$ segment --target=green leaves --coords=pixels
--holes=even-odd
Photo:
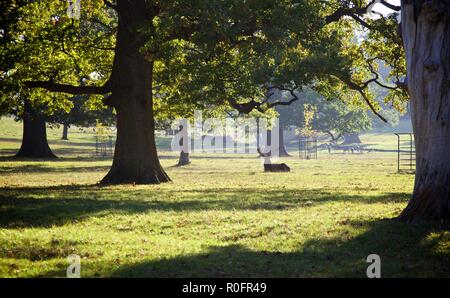
[[[367,100],[375,109],[379,104],[369,85],[392,87],[384,99],[398,108],[407,95],[393,84],[404,76],[405,68],[400,38],[396,34],[396,16],[371,20],[363,14],[369,1],[335,0],[331,1],[309,0],[305,1],[283,0],[213,0],[145,1],[148,18],[143,22],[124,25],[137,32],[135,42],[140,43],[143,56],[154,63],[155,108],[159,117],[191,113],[196,108],[228,108],[230,102],[252,106],[263,111],[275,98],[268,95],[270,90],[311,88],[326,98],[351,99],[350,104],[360,104]],[[101,0],[82,0],[80,21],[66,16],[67,2],[44,0],[35,2],[9,1],[9,5],[2,4],[5,12],[0,24],[3,31],[0,55],[2,66],[2,100],[0,106],[4,112],[20,104],[12,99],[24,96],[47,105],[50,111],[57,109],[69,110],[71,105],[67,95],[50,93],[39,89],[24,89],[23,83],[31,80],[50,81],[72,85],[101,86],[108,80],[113,68],[118,18],[115,10],[107,7]],[[390,67],[389,75],[376,77],[377,63],[382,60]],[[327,17],[338,11],[347,12],[333,22],[327,22]],[[370,32],[360,31],[361,24],[370,25]],[[349,11],[365,22],[349,17]],[[97,103],[92,108],[101,108]]]
[[[112,63],[113,51],[99,48],[114,47],[115,39],[113,26],[117,23],[115,15],[106,10],[101,1],[91,0],[82,1],[81,20],[70,19],[66,14],[67,6],[67,1],[9,1],[9,10],[14,10],[17,17],[11,21],[9,25],[2,22],[1,26],[8,29],[8,39],[2,38],[1,58],[10,62],[2,74],[1,113],[6,113],[20,110],[22,99],[26,98],[36,105],[46,108],[46,114],[52,114],[58,111],[69,112],[73,106],[69,95],[61,93],[53,93],[40,89],[31,89],[23,87],[26,81],[54,81],[67,84],[80,85],[100,84],[108,78]]]

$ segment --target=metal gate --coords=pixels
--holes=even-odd
[[[415,173],[416,161],[416,157],[414,137],[413,133],[395,133],[398,139],[398,146],[397,151],[398,155],[397,160],[398,169],[398,173]]]
[[[107,156],[112,156],[113,154],[113,148],[114,144],[113,137],[111,136],[96,136],[96,146],[95,155],[104,157]]]

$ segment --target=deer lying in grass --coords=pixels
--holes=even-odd
[[[257,150],[260,156],[264,158],[264,172],[290,172],[290,167],[285,164],[286,163],[276,164],[272,164],[270,158],[270,153],[262,153],[259,148]]]

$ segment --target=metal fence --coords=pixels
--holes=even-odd
[[[306,160],[313,159],[317,159],[317,150],[318,152],[317,143],[317,138],[313,137],[300,137],[299,144],[299,158],[302,159],[308,159]]]
[[[95,138],[96,140],[95,155],[104,157],[107,156],[111,156],[113,155],[114,141],[112,136],[96,136]]]
[[[397,150],[398,156],[397,161],[398,169],[398,173],[415,173],[416,161],[416,157],[414,137],[413,133],[394,133],[397,137],[398,141],[398,146]]]

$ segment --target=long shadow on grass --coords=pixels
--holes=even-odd
[[[3,173],[42,173],[69,172],[73,172],[77,173],[82,172],[98,172],[100,171],[105,172],[109,170],[112,166],[82,166],[84,167],[76,166],[63,167],[53,166],[48,166],[48,164],[43,164],[38,163],[34,164],[19,165],[7,166],[0,166],[0,174]]]
[[[212,210],[285,210],[297,208],[309,208],[325,203],[346,201],[369,204],[378,203],[385,203],[406,202],[409,197],[409,193],[386,193],[382,195],[371,196],[367,195],[348,195],[340,192],[320,190],[296,190],[276,189],[270,190],[255,188],[231,188],[192,190],[182,191],[178,190],[135,188],[131,186],[118,188],[100,187],[95,185],[87,186],[74,186],[7,188],[0,189],[0,227],[7,228],[34,227],[46,227],[84,220],[92,216],[100,216],[112,213],[140,213],[156,211],[169,211],[182,212]]]
[[[78,147],[95,147],[95,140],[92,142],[75,142],[64,140],[50,140],[47,142],[51,145],[60,145]],[[0,138],[0,142],[6,142],[19,143],[19,145],[22,141],[22,139],[20,138]]]
[[[368,265],[365,260],[369,254],[378,254],[381,258],[381,269],[382,277],[416,277],[423,276],[450,277],[450,256],[448,251],[439,254],[433,253],[434,248],[446,241],[437,237],[430,240],[426,238],[431,232],[439,233],[448,228],[443,226],[430,224],[417,226],[407,225],[394,220],[380,220],[378,221],[351,221],[345,224],[343,235],[333,238],[327,238],[320,234],[301,244],[293,251],[285,252],[274,249],[263,251],[252,250],[243,245],[236,243],[230,243],[223,246],[212,246],[205,248],[201,254],[186,254],[171,258],[142,260],[146,256],[141,256],[138,261],[131,262],[118,267],[114,260],[107,261],[91,262],[83,266],[83,271],[92,276],[135,277],[183,277],[187,278],[198,277],[356,277],[365,278]],[[42,272],[41,276],[64,276],[66,267],[47,272]],[[354,230],[363,231],[354,237],[346,236],[345,232]],[[126,262],[127,257],[122,260]]]
[[[113,157],[111,156],[96,156],[94,151],[79,152],[84,156],[77,155],[72,151],[68,151],[64,154],[61,154],[61,150],[53,150],[54,153],[58,155],[58,159],[36,158],[23,158],[15,157],[13,154],[17,153],[18,149],[12,149],[7,152],[8,156],[0,156],[0,166],[0,170],[5,169],[5,171],[37,172],[38,171],[48,172],[57,171],[72,171],[73,169],[77,169],[77,167],[67,167],[67,169],[54,169],[50,164],[62,162],[91,162],[108,161],[112,161]],[[2,166],[1,162],[27,162],[31,163],[23,166],[18,165]],[[179,156],[161,155],[160,154],[159,159],[170,159],[177,160]],[[48,166],[42,166],[42,164],[33,164],[36,163],[41,163],[46,162]],[[0,148],[0,154],[4,153]],[[95,169],[95,166],[91,167]]]
[[[19,150],[19,148],[15,149],[0,149],[0,155],[4,155],[1,157],[0,158],[3,159],[11,159],[13,155],[17,153]]]
[[[52,149],[53,153],[57,155],[58,157],[61,156],[67,155],[71,156],[88,155],[90,154],[93,155],[95,154],[95,147],[91,149],[89,148],[82,149],[74,147],[58,147],[60,148]],[[1,158],[4,159],[11,159],[12,161],[12,157],[19,151],[19,147],[15,149],[0,149],[0,153],[1,155],[5,155],[6,156]],[[28,159],[31,161],[34,159]],[[52,148],[51,144],[50,147]]]
[[[441,227],[423,226],[412,227],[393,220],[384,220],[374,222],[354,221],[347,224],[349,229],[364,227],[367,231],[353,238],[342,237],[330,239],[321,239],[322,235],[317,235],[317,239],[312,239],[299,246],[296,252],[283,252],[275,250],[267,251],[253,251],[241,245],[233,244],[222,247],[209,247],[207,252],[197,255],[180,256],[175,258],[142,262],[136,264],[126,265],[112,273],[113,276],[189,277],[339,277],[358,277],[365,278],[368,264],[365,260],[369,254],[378,254],[382,261],[382,276],[450,276],[449,255],[437,257],[430,254],[430,249],[438,243],[434,241],[423,243],[423,239],[431,231],[441,230]]]
[[[18,149],[0,149],[0,154],[9,156],[0,156],[0,170],[4,168],[23,172],[34,172],[41,171],[45,172],[60,171],[70,171],[78,167],[68,167],[67,170],[59,169],[55,169],[51,166],[45,167],[41,165],[34,165],[33,162],[49,162],[49,166],[51,163],[66,162],[74,162],[78,161],[83,162],[95,162],[108,160],[112,161],[113,156],[108,156],[104,157],[100,156],[95,156],[95,151],[89,150],[80,150],[69,148],[59,148],[52,151],[58,156],[58,159],[24,158],[20,158],[14,157],[14,154],[18,152]],[[189,157],[193,160],[199,159],[208,159],[215,160],[213,159],[235,160],[246,159],[254,157],[255,160],[260,157],[251,155],[245,156],[236,156],[231,154],[228,156],[216,156],[212,155],[204,156],[195,156]],[[14,165],[6,167],[1,165],[1,162],[17,162],[20,161],[30,162],[31,164],[22,166]],[[178,155],[169,155],[159,154],[159,160],[178,160]]]
[[[34,163],[38,163],[47,162],[51,163],[66,162],[92,162],[105,161],[109,160],[112,161],[112,156],[101,157],[103,156],[97,156],[91,155],[93,156],[60,156],[56,159],[36,158],[21,158],[13,156],[0,156],[0,163],[0,167],[4,167],[1,162],[30,162],[29,166],[34,166]],[[14,168],[16,165],[8,167]],[[13,152],[17,153],[18,149]]]

